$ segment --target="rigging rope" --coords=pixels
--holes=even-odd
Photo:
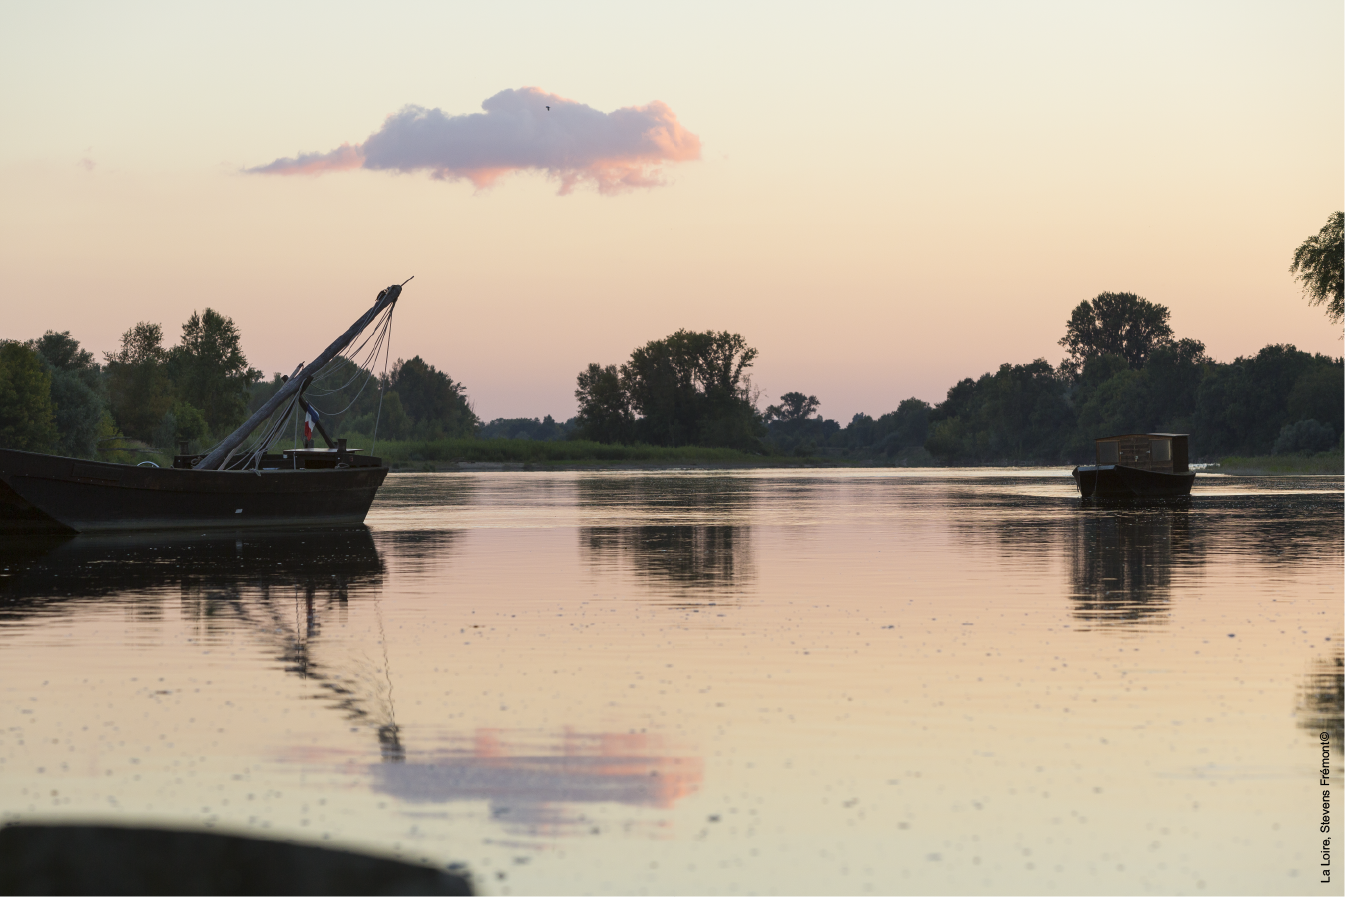
[[[371,332],[351,354],[354,358],[341,355],[328,364],[334,363],[339,359],[355,366],[355,371],[345,383],[334,389],[317,392],[317,396],[324,397],[340,393],[362,374],[366,376],[359,390],[342,409],[334,411],[326,411],[316,405],[312,400],[312,386],[305,393],[306,398],[321,414],[334,417],[344,414],[356,403],[374,376],[373,367],[380,352],[384,354],[386,371],[387,351],[390,347],[390,334],[392,313],[395,309],[395,304],[387,310]],[[361,360],[355,360],[366,346],[370,347]],[[336,373],[335,368],[328,373],[324,366],[323,377]],[[381,409],[382,390],[380,386],[380,413]]]
[[[363,341],[353,350],[344,350],[325,365],[314,378],[308,389],[312,391],[314,385],[340,373],[344,367],[340,362],[355,365],[355,373],[341,386],[328,390],[318,390],[312,394],[320,396],[329,395],[342,390],[354,382],[359,373],[371,364],[376,358],[379,346],[390,324],[391,314],[394,306],[388,308]],[[372,338],[375,343],[363,362],[355,361]]]
[[[259,470],[266,451],[280,434],[293,414],[294,420],[294,444],[298,448],[299,416],[296,409],[301,394],[323,416],[338,417],[353,407],[375,375],[373,370],[380,352],[384,355],[384,374],[381,380],[385,380],[391,342],[390,335],[392,314],[397,305],[393,302],[366,331],[360,343],[353,350],[348,347],[325,364],[312,378],[307,389],[301,389],[284,407],[278,417],[274,414],[254,430],[246,444],[231,451],[219,469],[240,470],[255,467]],[[310,395],[325,397],[340,394],[362,375],[366,376],[359,390],[346,406],[338,411],[324,411],[313,404]],[[334,388],[323,390],[312,390],[313,385],[345,374],[350,366],[353,371],[345,382]],[[381,413],[383,387],[381,382],[373,437],[376,445],[377,428]]]
[[[384,394],[386,390],[388,382],[387,375],[387,365],[390,354],[391,339],[389,326],[387,343],[384,353],[384,368],[383,373],[380,378],[379,395],[379,400],[371,443],[370,454],[373,455],[376,445],[378,426],[381,419],[381,406]]]

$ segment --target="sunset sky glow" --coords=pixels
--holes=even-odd
[[[1341,331],[1304,300],[1287,270],[1295,247],[1345,203],[1345,19],[1340,2],[1086,4],[1033,2],[629,6],[625,4],[8,4],[0,13],[0,185],[0,287],[5,297],[0,339],[65,329],[101,356],[136,321],[160,322],[174,339],[191,312],[210,305],[239,323],[249,361],[270,375],[311,357],[370,305],[380,288],[415,275],[398,307],[392,357],[419,355],[463,382],[481,418],[574,414],[575,374],[590,362],[620,363],[634,347],[682,328],[738,331],[761,352],[753,374],[764,404],[793,389],[818,395],[827,418],[888,412],[908,395],[938,402],[957,379],[1040,357],[1060,361],[1059,339],[1072,306],[1103,291],[1130,291],[1170,307],[1175,333],[1200,339],[1224,362],[1275,341],[1339,356]]]

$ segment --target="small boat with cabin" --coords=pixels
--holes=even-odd
[[[357,367],[372,380],[372,362],[387,343],[392,314],[403,285],[393,285],[380,292],[373,306],[309,365],[300,365],[283,386],[237,429],[205,454],[188,454],[182,445],[170,469],[148,462],[132,465],[0,449],[0,533],[93,532],[163,529],[221,529],[361,524],[389,470],[380,459],[347,447],[345,439],[331,440],[303,393],[361,335],[378,318],[371,333],[352,354],[366,356]],[[305,446],[273,454],[270,450],[294,414],[309,419],[328,446],[314,449],[311,431],[305,426]]]
[[[1095,465],[1076,466],[1072,473],[1083,498],[1106,497],[1173,497],[1190,495],[1196,473],[1189,471],[1188,434],[1149,433],[1112,436],[1095,439]]]

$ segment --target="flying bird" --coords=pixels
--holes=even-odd
[[[545,108],[548,110],[546,111],[550,111],[550,107],[548,104]]]

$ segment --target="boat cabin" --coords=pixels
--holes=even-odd
[[[1188,434],[1151,433],[1147,434],[1131,434],[1105,437],[1095,440],[1096,464],[1122,466],[1134,469],[1168,473],[1189,473],[1188,456]]]

